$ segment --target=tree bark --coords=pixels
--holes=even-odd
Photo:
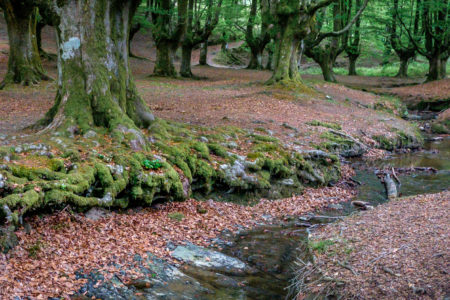
[[[448,57],[449,56],[441,58],[440,67],[441,68],[440,73],[440,79],[445,79],[447,74],[447,67],[446,69]]]
[[[176,70],[174,66],[173,59],[172,46],[169,41],[163,40],[156,44],[157,52],[157,56],[153,74],[157,76],[175,77],[177,74]]]
[[[290,67],[292,51],[293,42],[295,38],[295,31],[298,24],[298,15],[288,15],[286,21],[280,24],[279,40],[278,44],[276,48],[275,59],[275,64],[273,73],[271,79],[269,79],[268,84],[270,84],[286,80],[294,80],[290,76]]]
[[[407,76],[409,61],[410,58],[400,57],[400,65],[399,70],[396,76],[396,77],[401,78],[407,78],[408,74]]]
[[[131,133],[137,136],[141,133],[134,128],[149,125],[154,119],[146,104],[138,95],[129,66],[129,57],[128,48],[130,19],[140,1],[133,0],[122,1],[116,0],[93,0],[81,3],[76,0],[66,0],[63,5],[59,6],[56,13],[59,19],[58,34],[58,70],[59,74],[58,83],[58,89],[55,104],[47,114],[44,121],[48,123],[47,130],[62,130],[69,127],[76,126],[83,133],[94,126],[105,127],[112,131],[118,131],[122,133]],[[58,0],[53,0],[55,8]]]
[[[24,1],[0,0],[0,5],[3,9],[8,31],[10,51],[9,49],[8,71],[3,81],[0,85],[1,88],[8,84],[16,83],[24,85],[36,84],[42,80],[49,80],[50,78],[46,75],[42,65],[38,49],[36,37],[37,9],[32,4]]]
[[[246,67],[249,69],[255,69],[259,70],[263,69],[262,62],[262,57],[263,53],[262,53],[261,49],[255,47],[253,48],[252,48],[250,61],[248,66]]]
[[[351,76],[355,76],[357,75],[356,68],[356,62],[359,55],[348,55],[349,59],[349,66],[348,75]]]
[[[426,81],[428,82],[431,81],[438,80],[442,78],[442,73],[441,75],[442,70],[441,61],[439,53],[435,54],[428,57],[429,65],[429,69]]]
[[[157,49],[157,56],[153,74],[159,76],[175,77],[177,74],[173,62],[173,55],[179,46],[182,38],[186,32],[188,5],[188,0],[177,0],[177,23],[173,30],[170,25],[171,21],[171,13],[174,8],[174,4],[172,1],[160,0],[155,0],[152,4],[155,8],[152,13],[153,28],[152,33]]]
[[[272,49],[267,49],[268,57],[267,63],[265,69],[268,70],[272,70],[273,68],[273,58],[274,54]]]
[[[193,49],[192,45],[188,44],[183,44],[182,47],[182,57],[180,69],[180,75],[183,77],[193,77],[193,75],[191,69],[191,65],[192,49]]]
[[[208,47],[208,40],[205,40],[202,45],[201,48],[200,53],[199,64],[202,65],[207,65],[207,61]]]

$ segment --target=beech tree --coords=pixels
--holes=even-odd
[[[213,30],[217,24],[219,19],[222,4],[222,0],[215,1],[211,0],[202,1],[200,0],[188,0],[188,15],[186,32],[182,41],[182,58],[180,70],[180,75],[184,77],[193,77],[191,70],[191,57],[193,48],[201,43],[206,43],[207,48],[207,41]],[[206,10],[206,17],[204,15]]]
[[[296,54],[300,42],[311,32],[311,28],[314,23],[316,13],[320,8],[328,6],[336,0],[322,0],[318,1],[298,0],[280,0],[272,9],[272,13],[277,32],[277,36],[274,38],[277,42],[275,53],[274,69],[271,77],[267,83],[270,84],[283,81],[298,81],[301,79],[298,72],[292,73],[291,62],[291,57]]]
[[[270,41],[271,37],[269,27],[271,19],[270,8],[271,0],[252,0],[246,29],[245,40],[250,49],[251,56],[250,61],[248,67],[250,69],[263,69],[262,62],[262,55],[264,50],[266,46]],[[261,20],[259,25],[256,20],[258,9],[258,2],[259,4],[259,14]],[[258,35],[255,32],[258,27],[259,29]]]
[[[414,10],[414,3],[406,9],[401,11],[399,9],[399,0],[393,0],[392,18],[392,22],[390,30],[390,42],[392,47],[396,53],[400,60],[400,65],[399,70],[396,76],[397,77],[403,78],[407,77],[408,66],[409,62],[416,54],[416,50],[414,45],[408,37],[406,31],[400,26],[398,26],[400,14],[405,15],[411,14]],[[417,0],[415,3],[415,12],[412,19],[409,23],[409,31],[412,27],[412,32],[414,36],[418,36],[419,32],[420,8],[420,4],[421,0]]]
[[[42,1],[52,9],[58,25],[57,38],[59,51],[58,60],[58,89],[55,104],[47,114],[44,121],[49,129],[76,127],[81,132],[85,132],[95,126],[105,127],[112,131],[120,131],[124,133],[131,131],[136,133],[135,127],[148,126],[154,119],[147,106],[138,95],[129,66],[128,42],[130,21],[140,1],[134,0],[94,0],[83,2],[76,0],[69,0],[62,2],[56,0],[50,1]]]
[[[365,0],[364,2],[352,19],[348,19],[342,18],[343,10],[346,5],[346,0],[340,0],[333,3],[332,14],[333,31],[324,33],[320,31],[323,27],[323,21],[326,16],[326,11],[321,12],[324,15],[317,19],[315,28],[310,36],[305,40],[306,44],[305,54],[313,59],[320,66],[324,80],[331,82],[337,82],[333,71],[333,67],[338,56],[345,48],[343,41],[342,36],[349,31],[352,26],[360,17],[367,5],[369,0]],[[326,38],[330,38],[329,43],[322,43]]]
[[[144,59],[142,58],[137,56],[132,53],[131,48],[131,44],[135,35],[142,29],[150,27],[150,23],[149,19],[151,10],[150,1],[151,0],[145,0],[138,8],[132,20],[132,23],[130,27],[129,42],[128,44],[129,50],[128,50],[130,57],[141,59]]]
[[[153,74],[159,76],[166,76],[173,77],[177,75],[173,62],[173,57],[174,53],[179,46],[183,36],[186,33],[188,0],[179,0],[175,1],[165,0],[150,0],[151,10],[152,34],[157,50],[157,56]]]
[[[361,43],[360,45],[361,37],[361,18],[358,18],[355,23],[354,30],[350,30],[346,32],[343,36],[343,42],[344,50],[347,55],[349,59],[348,75],[352,76],[357,75],[356,68],[356,62],[361,52]],[[355,8],[355,12],[359,10],[361,5],[361,0],[355,0],[355,7],[353,4],[353,0],[348,0],[348,3],[344,3],[343,10],[347,12],[344,15],[346,21],[350,20],[352,15],[352,11],[353,7]]]
[[[8,69],[4,79],[0,86],[2,88],[8,84],[17,83],[24,85],[29,85],[37,83],[43,80],[51,79],[46,75],[41,62],[36,37],[36,26],[38,10],[33,0],[25,0],[21,1],[9,0],[0,0],[0,6],[3,10],[7,26],[10,47],[8,63]]]

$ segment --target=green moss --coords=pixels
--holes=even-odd
[[[320,126],[336,130],[341,130],[342,128],[340,124],[328,122],[323,122],[318,120],[315,120],[305,123],[312,126]]]
[[[372,138],[379,143],[379,148],[390,151],[393,151],[396,147],[396,145],[395,140],[389,138],[383,135],[374,135]]]
[[[263,135],[254,134],[250,134],[249,137],[251,137],[254,141],[265,142],[272,142],[274,143],[280,141],[277,138],[269,136]]]
[[[202,142],[194,142],[192,146],[192,148],[196,150],[201,156],[202,158],[209,159],[209,150],[208,146],[204,143]]]
[[[168,216],[171,219],[179,222],[183,220],[185,217],[183,213],[179,212],[171,212],[173,213],[169,213]]]
[[[49,162],[49,166],[52,171],[60,172],[61,171],[65,171],[64,161],[60,159],[51,159]]]
[[[437,123],[432,123],[431,125],[431,129],[432,133],[439,134],[446,134],[450,133],[450,132],[447,127],[441,124]]]
[[[229,155],[227,150],[223,147],[216,143],[209,143],[208,146],[209,150],[216,155],[223,158],[227,158]]]

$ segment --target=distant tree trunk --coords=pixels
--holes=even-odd
[[[165,40],[163,40],[156,43],[157,53],[156,61],[153,73],[154,75],[159,76],[175,77],[177,74],[173,61],[172,46],[170,42]]]
[[[263,70],[262,63],[263,50],[262,50],[258,48],[254,47],[251,52],[251,56],[249,64],[247,68],[250,69],[256,69],[261,70],[262,68]]]
[[[136,87],[129,67],[128,52],[129,30],[130,19],[140,1],[134,0],[121,1],[117,0],[102,1],[102,6],[95,0],[82,4],[77,0],[67,0],[58,7],[57,14],[60,20],[58,28],[58,46],[60,53],[58,57],[58,68],[60,75],[58,81],[58,89],[55,104],[47,114],[44,122],[48,123],[47,130],[56,129],[62,130],[70,126],[77,126],[81,132],[86,132],[94,126],[105,127],[112,131],[119,131],[123,134],[140,135],[135,128],[149,125],[154,119],[144,101],[138,96]]]
[[[448,57],[449,56],[441,58],[440,67],[441,67],[440,74],[441,79],[445,79],[447,74],[447,67],[446,69]]]
[[[43,56],[42,54],[46,52],[42,49],[42,29],[47,25],[43,22],[37,22],[36,27],[36,39],[38,51],[39,52],[41,56]]]
[[[42,66],[37,44],[36,35],[36,24],[37,8],[25,1],[0,0],[0,5],[3,10],[8,29],[9,43],[10,48],[9,52],[8,69],[7,73],[3,81],[0,85],[1,88],[8,84],[17,83],[24,85],[36,84],[42,80],[47,80],[51,79],[46,75]]]
[[[429,64],[429,69],[426,82],[442,79],[443,78],[442,73],[443,69],[441,65],[440,53],[433,53],[435,54],[429,56],[428,58]]]
[[[396,77],[401,78],[407,78],[407,74],[408,70],[409,60],[411,58],[400,57],[400,65],[398,73],[397,73]]]
[[[207,61],[208,47],[208,40],[207,40],[203,42],[201,47],[200,54],[199,64],[202,65],[207,65]]]
[[[333,62],[330,58],[329,56],[325,55],[321,61],[319,62],[320,68],[321,68],[324,80],[328,82],[337,82],[333,70]]]
[[[180,71],[180,75],[183,77],[193,77],[193,75],[191,69],[191,64],[192,50],[193,48],[191,44],[183,44],[182,47],[182,55]]]
[[[359,53],[358,55],[348,55],[349,59],[349,66],[348,75],[351,76],[355,76],[357,75],[356,68],[356,63],[358,56],[359,58]]]
[[[174,4],[172,1],[160,0],[156,0],[152,2],[156,9],[152,13],[152,21],[154,26],[152,33],[157,50],[157,56],[153,74],[157,76],[175,77],[177,74],[173,62],[173,55],[179,46],[182,37],[186,32],[186,26],[188,0],[176,0],[178,21],[175,27],[172,31],[170,26],[171,18],[171,13]]]
[[[300,42],[296,39],[294,39],[292,43],[291,54],[289,70],[289,74],[290,78],[294,79],[300,79],[300,76],[298,66],[298,54]]]
[[[268,58],[267,63],[265,69],[268,70],[272,70],[273,68],[273,54],[274,54],[272,49],[269,47],[267,50]]]

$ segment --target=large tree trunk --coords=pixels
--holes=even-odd
[[[445,79],[447,74],[447,67],[446,69],[447,64],[448,56],[447,57],[441,58],[440,67],[441,68],[440,73],[440,77],[441,79]]]
[[[182,47],[182,57],[180,69],[180,76],[185,77],[189,78],[194,76],[193,75],[191,69],[191,62],[192,52],[193,46],[190,44],[183,44]]]
[[[407,75],[409,62],[409,56],[408,58],[402,57],[400,57],[400,65],[398,73],[397,72],[396,77],[401,78],[405,78],[409,75]]]
[[[292,51],[293,42],[295,38],[295,30],[298,22],[298,17],[295,15],[289,15],[286,21],[281,24],[279,33],[278,44],[276,48],[275,59],[276,59],[273,73],[271,79],[269,79],[268,84],[269,84],[286,80],[290,80],[294,79],[290,77],[290,66]]]
[[[333,70],[333,62],[329,57],[325,55],[321,61],[319,63],[323,75],[323,79],[328,82],[337,82]]]
[[[95,126],[107,127],[109,130],[140,135],[135,126],[148,126],[154,119],[147,106],[137,94],[136,88],[129,67],[128,54],[129,28],[130,20],[139,1],[131,0],[126,1],[112,0],[93,0],[81,3],[76,0],[66,0],[63,5],[59,7],[57,12],[60,20],[58,28],[58,45],[59,49],[58,62],[58,91],[54,107],[47,113],[46,119],[49,124],[47,129],[62,129],[75,126],[83,133]]]
[[[348,75],[351,76],[355,76],[357,75],[356,68],[356,62],[359,55],[349,55],[349,66]]]
[[[253,47],[251,50],[251,56],[249,64],[247,67],[249,69],[255,69],[259,70],[263,69],[262,62],[262,60],[263,50],[262,50],[257,47]]]
[[[433,55],[428,58],[429,64],[429,69],[426,81],[428,82],[431,81],[438,80],[442,78],[442,74],[441,73],[442,71],[441,60],[439,57],[439,55]]]
[[[267,49],[268,57],[267,63],[265,69],[268,70],[272,70],[273,68],[273,58],[274,54],[272,49]]]
[[[208,40],[204,41],[201,47],[200,53],[199,64],[202,65],[207,65],[207,61],[208,45]]]
[[[157,52],[157,56],[153,74],[157,76],[161,76],[174,77],[177,75],[176,70],[174,66],[173,59],[173,55],[171,47],[171,42],[163,40],[156,43]]]
[[[3,9],[7,25],[10,49],[9,51],[8,70],[6,75],[0,86],[2,89],[6,84],[17,83],[25,85],[35,84],[43,80],[47,80],[50,78],[46,75],[42,66],[37,44],[36,35],[36,24],[37,8],[25,1],[0,0],[0,5]]]

